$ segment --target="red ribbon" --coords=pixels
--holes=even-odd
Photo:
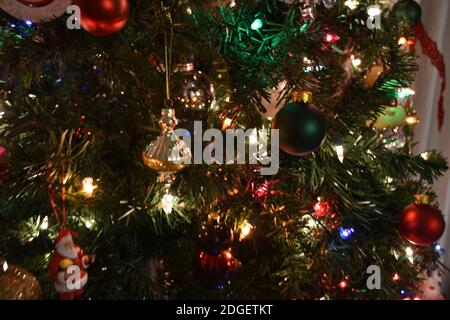
[[[446,78],[445,65],[444,58],[442,54],[439,50],[436,43],[430,37],[426,31],[421,21],[413,28],[417,41],[418,39],[420,43],[422,48],[423,53],[430,58],[431,62],[437,69],[439,73],[440,78],[442,79],[440,92],[440,96],[438,104],[438,126],[440,132],[444,121],[445,108],[444,110],[444,92],[446,88]]]
[[[65,195],[65,171],[64,162],[62,162],[61,165],[61,186],[62,218],[62,222],[61,222],[59,213],[56,206],[53,195],[54,193],[51,188],[51,184],[48,178],[48,193],[50,204],[54,212],[55,218],[58,224],[58,225],[61,229],[65,227],[66,225],[66,216]],[[50,174],[51,163],[50,160],[47,165]]]

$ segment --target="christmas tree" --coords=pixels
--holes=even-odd
[[[420,21],[420,7],[413,0],[404,0],[395,6],[388,1],[322,0],[185,0],[181,1],[127,0],[73,1],[17,0],[2,2],[0,33],[0,298],[93,299],[268,299],[398,299],[415,297],[423,273],[441,269],[439,240],[445,225],[431,186],[447,169],[446,160],[436,151],[413,155],[413,130],[417,123],[411,89],[417,67],[414,58],[415,30]],[[214,143],[212,138],[198,137],[198,126],[226,134],[253,129],[280,135],[263,149],[253,135],[245,138],[245,151]],[[280,164],[272,174],[262,174],[268,159]],[[81,284],[73,289],[67,282],[76,273]],[[371,283],[369,270],[379,271]],[[177,128],[187,129],[181,137]],[[201,158],[209,151],[212,159]],[[174,149],[181,158],[173,159]]]

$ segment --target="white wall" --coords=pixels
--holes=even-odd
[[[420,47],[417,48],[417,52],[420,69],[416,80],[415,89],[416,93],[415,98],[415,105],[421,122],[416,128],[416,140],[419,142],[414,151],[418,153],[431,149],[436,149],[440,151],[450,160],[450,48],[450,0],[421,0],[422,12],[422,21],[431,38],[438,43],[438,47],[443,54],[446,63],[447,85],[447,89],[445,93],[444,104],[446,110],[444,124],[440,133],[438,130],[437,117],[437,113],[439,94],[441,83],[438,73],[435,67],[431,65],[429,58],[423,55]],[[435,183],[434,188],[437,193],[441,209],[445,216],[447,224],[446,231],[440,242],[447,249],[447,254],[443,256],[443,261],[447,267],[450,267],[450,172],[446,172],[448,173]],[[442,286],[443,291],[450,298],[450,273],[446,273]]]

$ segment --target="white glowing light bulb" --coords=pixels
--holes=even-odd
[[[368,15],[371,17],[379,16],[381,14],[381,10],[379,6],[377,5],[372,5],[374,6],[369,6],[367,10]]]
[[[83,192],[86,196],[87,197],[92,197],[94,190],[98,187],[94,185],[94,179],[91,177],[87,177],[82,180]]]
[[[166,214],[170,214],[172,212],[174,204],[175,197],[172,195],[168,193],[163,196],[161,200],[161,206],[163,210]]]
[[[307,225],[309,229],[312,229],[317,227],[317,222],[312,218],[308,216],[306,225]]]
[[[415,116],[408,116],[405,121],[407,124],[412,125],[417,124],[419,121],[417,117]]]
[[[226,129],[230,127],[232,123],[232,119],[228,118],[225,118],[222,124],[222,129]]]
[[[401,99],[414,95],[415,95],[415,91],[410,88],[402,88],[397,90],[397,96]]]
[[[343,145],[342,145],[338,144],[340,145],[335,145],[335,149],[339,160],[342,164],[344,160],[344,149]]]
[[[430,158],[431,154],[431,152],[427,151],[420,154],[420,155],[424,160],[428,160]]]
[[[353,10],[356,9],[359,3],[357,0],[348,0],[344,3],[349,9]]]
[[[43,230],[47,230],[49,225],[48,218],[48,216],[45,216],[40,225],[40,229]]]
[[[353,55],[352,58],[351,57],[353,67],[357,68],[358,67],[361,65],[362,61],[361,59],[357,58],[356,59]]]
[[[92,228],[95,224],[95,220],[93,219],[88,219],[90,220],[86,220],[85,223],[86,228],[91,229],[92,229]]]
[[[8,270],[8,266],[9,267],[7,262],[5,260],[2,266],[3,271],[5,272]]]
[[[243,225],[241,226],[240,235],[240,240],[242,240],[249,236],[249,235],[254,227],[247,221],[245,220]]]
[[[414,252],[412,248],[411,247],[407,247],[405,250],[406,255],[408,259],[410,262],[411,263],[415,262],[414,261]]]

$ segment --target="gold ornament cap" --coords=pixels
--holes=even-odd
[[[161,112],[161,117],[158,122],[159,125],[162,129],[164,131],[172,130],[173,131],[178,124],[178,120],[175,116],[175,109],[169,108],[163,108]]]
[[[419,194],[414,196],[415,200],[414,203],[417,204],[426,204],[426,205],[430,204],[430,197],[428,195],[424,194]]]
[[[293,91],[291,95],[291,98],[293,102],[299,102],[310,103],[312,100],[312,92],[306,91]]]

